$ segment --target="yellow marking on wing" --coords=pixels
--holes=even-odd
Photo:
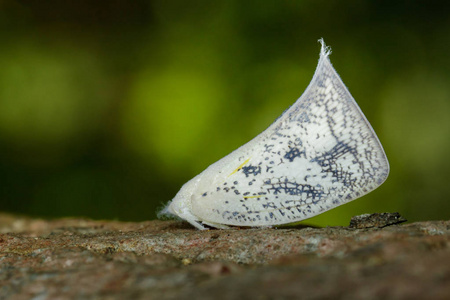
[[[244,196],[244,199],[255,198],[261,198],[261,195],[257,195],[253,196]]]
[[[242,163],[242,164],[237,167],[239,168],[236,168],[233,172],[228,175],[228,177],[239,171],[243,166],[249,162],[250,158],[246,160]]]

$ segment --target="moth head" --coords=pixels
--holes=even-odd
[[[199,175],[189,181],[185,184],[183,186],[173,199],[168,204],[157,216],[175,216],[185,220],[197,227],[198,222],[198,218],[192,213],[192,198],[197,191],[197,187],[199,180]]]

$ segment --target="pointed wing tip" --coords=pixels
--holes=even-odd
[[[332,52],[330,47],[326,45],[323,39],[324,38],[322,38],[317,41],[321,43],[321,48],[320,57],[321,59],[324,58],[328,57],[331,53]]]

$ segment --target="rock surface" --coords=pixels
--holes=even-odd
[[[95,221],[83,219],[63,219],[48,221],[0,214],[0,299],[244,299],[450,299],[450,221],[434,221],[369,228],[332,227],[324,228],[299,227],[286,229],[254,229],[198,231],[186,223],[174,221],[153,221],[138,223],[129,223],[113,221]]]

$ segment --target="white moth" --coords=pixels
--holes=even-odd
[[[270,126],[252,140],[210,166],[201,173],[186,183],[160,214],[176,216],[187,221],[200,230],[206,229],[203,225],[224,229],[233,226],[267,227],[297,222],[309,218],[358,198],[374,190],[386,180],[389,172],[389,164],[381,144],[374,131],[329,61],[330,50],[321,39],[322,46],[318,65],[311,82],[302,96]]]

